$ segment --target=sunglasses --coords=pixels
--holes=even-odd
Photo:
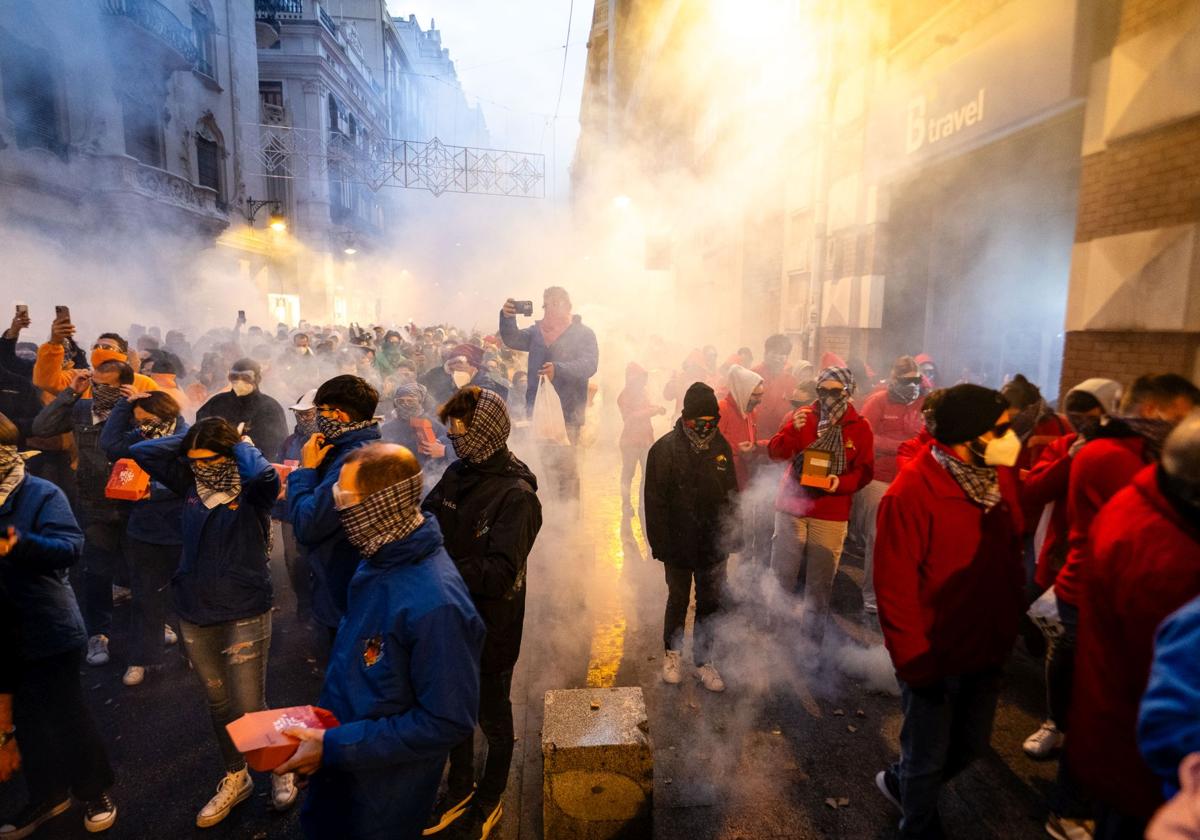
[[[922,377],[918,375],[901,377],[898,380],[899,383],[909,385],[918,385],[922,382]]]
[[[1008,431],[1012,429],[1012,424],[1009,422],[1004,422],[993,427],[993,434],[998,438],[1004,436]]]
[[[818,395],[822,397],[834,397],[843,395],[845,392],[845,388],[834,388],[818,387],[816,390]]]

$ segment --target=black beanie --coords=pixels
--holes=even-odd
[[[934,411],[934,435],[939,442],[949,445],[960,444],[976,439],[993,428],[1001,415],[1009,408],[1008,401],[997,391],[975,384],[960,384],[945,390],[942,397]]]
[[[693,419],[701,417],[719,417],[719,405],[713,389],[705,383],[695,382],[688,389],[685,395],[682,410],[682,417],[686,419]]]

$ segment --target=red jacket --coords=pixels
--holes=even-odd
[[[1069,525],[1066,563],[1055,578],[1056,595],[1068,603],[1078,606],[1081,590],[1081,569],[1089,562],[1090,552],[1089,536],[1094,519],[1104,505],[1118,492],[1129,484],[1146,463],[1144,455],[1144,440],[1138,436],[1115,438],[1098,438],[1087,443],[1074,458],[1071,465],[1067,503],[1067,513]]]
[[[896,456],[897,468],[897,474],[902,470],[929,445],[934,442],[934,437],[924,426],[918,434],[899,445]]]
[[[801,486],[790,465],[782,480],[776,502],[776,509],[795,516],[842,522],[848,522],[853,494],[871,482],[874,472],[874,447],[871,427],[852,407],[848,406],[841,423],[847,466],[846,470],[840,477],[837,489],[832,493]],[[796,430],[791,415],[787,415],[767,448],[772,461],[791,460],[816,440],[819,421],[819,403],[814,402],[805,424],[801,430]]]
[[[1093,793],[1125,814],[1147,819],[1162,801],[1162,784],[1141,758],[1136,739],[1138,708],[1149,677],[1156,628],[1166,617],[1200,593],[1200,530],[1184,520],[1160,491],[1155,465],[1140,470],[1131,485],[1117,493],[1097,516],[1091,532],[1092,551],[1081,589],[1079,630],[1067,748],[1072,771]]]
[[[1027,470],[1037,463],[1044,449],[1054,441],[1065,435],[1073,434],[1071,427],[1064,418],[1056,414],[1049,414],[1036,425],[1025,441],[1018,459],[1017,468]]]
[[[975,672],[1003,665],[1014,643],[1025,603],[1021,537],[1022,523],[1014,470],[998,469],[1003,500],[987,512],[970,500],[955,479],[934,458],[932,445],[926,448],[900,472],[881,500],[876,523],[879,535],[874,551],[874,579],[883,637],[899,679],[917,687],[948,676]]]
[[[1036,529],[1047,505],[1053,504],[1042,547],[1037,560],[1035,579],[1043,591],[1055,583],[1055,579],[1066,558],[1068,535],[1068,491],[1072,460],[1068,451],[1078,436],[1074,432],[1056,439],[1042,449],[1040,456],[1023,480],[1021,496],[1027,529]]]
[[[720,411],[719,430],[732,448],[734,469],[739,492],[745,490],[752,474],[755,460],[760,458],[770,441],[758,439],[757,410],[750,412],[748,416],[743,416],[736,406],[734,396],[728,393],[720,402]],[[747,441],[754,441],[757,449],[747,453],[740,450],[740,444]]]
[[[923,396],[908,404],[898,403],[891,400],[886,388],[870,395],[863,405],[862,416],[870,423],[875,443],[875,480],[889,483],[894,480],[899,470],[897,454],[901,446],[912,437],[920,434],[924,427],[922,411],[924,400]]]
[[[790,418],[793,410],[789,400],[797,385],[795,378],[786,369],[778,373],[770,373],[764,364],[759,364],[751,370],[763,377],[764,393],[762,400],[756,412],[760,428],[767,430],[778,429],[785,417]]]

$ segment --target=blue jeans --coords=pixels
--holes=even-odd
[[[270,610],[258,616],[203,627],[181,620],[182,639],[187,654],[206,691],[212,723],[227,771],[234,772],[246,767],[245,761],[232,742],[224,726],[246,713],[266,710],[265,685],[268,653],[271,635],[271,614]]]
[[[900,825],[900,836],[904,838],[940,838],[944,836],[937,805],[941,786],[968,766],[970,762],[988,749],[1000,688],[1000,670],[987,671],[947,677],[930,686],[913,687],[901,682],[903,721],[900,737],[901,759],[891,770],[899,780],[903,813]]]

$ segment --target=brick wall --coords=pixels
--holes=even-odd
[[[1152,132],[1113,143],[1106,151],[1083,157],[1076,236],[1078,242],[1114,235],[1175,225],[1200,220],[1200,116]]]
[[[1175,372],[1191,378],[1195,370],[1200,349],[1200,333],[1076,331],[1066,333],[1060,396],[1082,380],[1093,377],[1111,378],[1119,381],[1127,388],[1140,374]]]

